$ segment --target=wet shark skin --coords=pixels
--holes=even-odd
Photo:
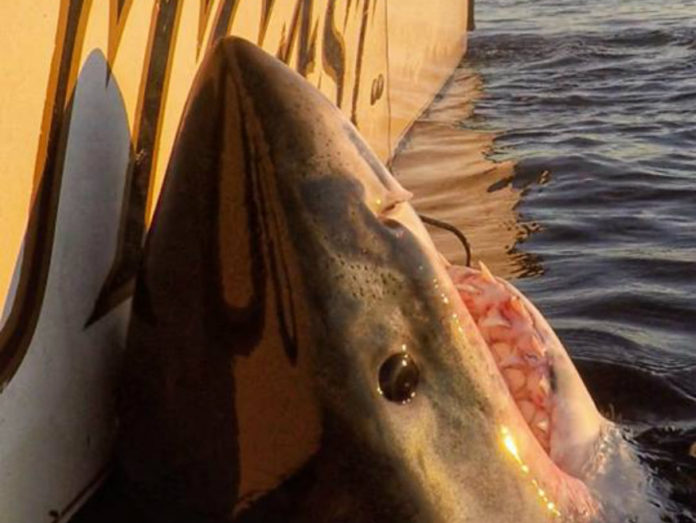
[[[206,517],[212,520],[314,522],[426,521],[430,522],[499,521],[539,522],[552,518],[502,447],[499,428],[507,408],[499,406],[503,385],[489,377],[479,334],[457,335],[450,321],[455,293],[431,246],[398,220],[380,218],[375,202],[400,189],[337,109],[303,79],[249,43],[227,38],[210,54],[199,72],[180,128],[146,248],[136,290],[121,395],[120,467],[155,519],[174,521]],[[310,398],[296,415],[306,428],[306,446],[294,455],[272,489],[251,495],[243,489],[245,473],[239,403],[239,361],[271,346],[279,347],[278,356],[297,377],[286,384]],[[420,367],[421,381],[415,399],[405,406],[389,402],[377,392],[376,376],[383,359],[405,347]]]

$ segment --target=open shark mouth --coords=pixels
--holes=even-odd
[[[558,378],[555,368],[557,363],[563,373],[570,361],[564,349],[546,321],[536,308],[516,289],[504,280],[494,277],[484,264],[480,263],[480,270],[445,263],[446,268],[463,306],[470,314],[494,361],[497,368],[524,423],[512,423],[510,427],[503,427],[503,442],[520,466],[522,472],[528,475],[543,504],[547,505],[552,516],[560,517],[565,521],[586,521],[597,515],[599,509],[585,483],[588,465],[583,456],[580,466],[569,456],[579,451],[568,443],[579,411],[573,408],[575,391],[558,390]]]
[[[507,285],[495,279],[485,265],[481,264],[481,272],[453,265],[448,272],[464,304],[474,319],[483,338],[487,344],[517,406],[532,432],[544,450],[549,454],[552,409],[550,393],[554,379],[544,339],[535,326],[533,318],[522,299]]]
[[[419,214],[421,222],[448,230],[458,236],[466,251],[466,266],[453,265],[437,250],[427,232],[405,212],[400,204],[409,201],[411,194],[403,189],[391,197],[392,203],[379,212],[380,217],[401,220],[422,243],[441,277],[449,279],[453,286],[442,295],[443,301],[451,306],[456,327],[468,340],[469,356],[481,364],[475,371],[485,380],[484,374],[493,380],[483,393],[495,396],[497,430],[503,452],[510,454],[552,517],[559,517],[564,521],[587,521],[598,514],[599,508],[586,483],[596,469],[597,450],[607,426],[597,409],[564,347],[547,321],[531,302],[508,282],[496,277],[481,262],[479,271],[470,267],[471,251],[465,236],[453,226]],[[435,293],[442,293],[444,289],[436,285]]]

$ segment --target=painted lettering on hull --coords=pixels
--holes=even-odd
[[[131,296],[141,248],[161,183],[185,96],[204,50],[227,34],[239,34],[262,45],[315,84],[348,113],[355,124],[371,120],[371,144],[385,158],[390,149],[387,98],[375,105],[373,84],[386,76],[386,6],[379,1],[297,0],[285,2],[246,0],[202,0],[196,5],[175,0],[154,2],[146,9],[131,0],[113,0],[104,4],[83,0],[63,0],[56,16],[55,34],[45,36],[55,42],[51,68],[47,86],[33,179],[24,181],[25,190],[31,191],[29,211],[12,210],[18,215],[14,223],[26,223],[24,236],[2,255],[20,264],[14,285],[10,285],[15,269],[8,262],[0,275],[0,310],[7,309],[0,333],[0,383],[5,384],[12,378],[29,346],[41,310],[53,243],[61,240],[54,235],[66,145],[71,125],[81,125],[70,118],[77,74],[93,45],[103,46],[109,66],[106,81],[122,86],[125,108],[131,119],[131,155],[124,177],[125,190],[120,216],[113,216],[120,224],[117,245],[104,247],[115,250],[114,261],[89,317],[84,319],[86,328]],[[106,20],[106,32],[94,29],[101,19]],[[149,16],[149,24],[143,24],[142,14]]]

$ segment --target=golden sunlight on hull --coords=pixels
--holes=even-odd
[[[539,270],[533,258],[516,251],[515,245],[526,238],[537,227],[521,220],[515,208],[520,200],[520,191],[507,184],[495,190],[497,183],[510,178],[514,172],[513,161],[494,162],[485,156],[491,152],[496,133],[464,128],[461,121],[471,114],[481,91],[481,80],[478,74],[465,66],[459,66],[443,93],[411,127],[402,146],[393,159],[392,168],[399,181],[414,193],[413,204],[418,212],[449,223],[460,229],[466,236],[470,243],[474,260],[484,260],[495,274],[507,278]],[[431,227],[430,232],[438,248],[452,264],[465,264],[465,253],[459,240],[451,232]]]

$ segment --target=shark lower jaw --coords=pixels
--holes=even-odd
[[[494,277],[482,263],[480,270],[451,265],[443,259],[445,269],[455,289],[455,309],[464,310],[471,316],[494,364],[491,374],[497,374],[504,385],[498,388],[498,412],[501,422],[497,428],[502,448],[519,467],[519,473],[527,479],[551,517],[566,521],[589,521],[599,513],[599,507],[584,481],[581,471],[567,466],[567,460],[556,457],[570,452],[559,439],[572,430],[572,420],[565,411],[563,404],[567,399],[557,390],[555,362],[559,351],[570,361],[555,335],[549,336],[550,327],[545,322],[543,327],[539,325],[541,316],[528,301],[508,284]],[[589,445],[579,451],[590,457],[595,445]],[[597,412],[591,400],[587,407],[593,417]],[[579,386],[584,392],[584,385],[579,381]]]

